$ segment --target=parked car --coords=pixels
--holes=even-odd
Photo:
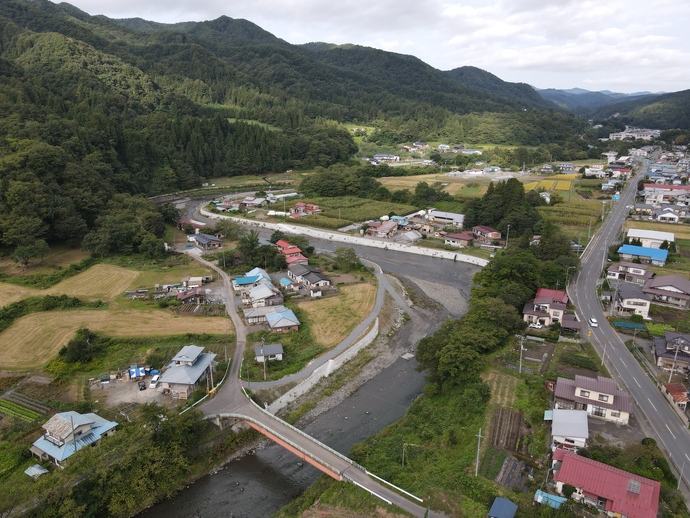
[[[529,326],[531,328],[540,329],[544,326],[540,323],[538,322],[532,322],[534,323],[530,323]]]
[[[152,377],[152,378],[149,385],[149,388],[154,389],[156,389],[161,375],[157,374]]]
[[[148,387],[146,387],[146,383],[143,381],[139,381],[138,383],[139,391],[144,390]]]

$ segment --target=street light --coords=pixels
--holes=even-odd
[[[509,223],[507,226],[507,234],[505,248],[507,249],[509,239],[510,225]]]

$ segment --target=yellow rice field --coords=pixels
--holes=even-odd
[[[571,187],[572,182],[568,181],[557,181],[556,183],[555,190],[564,191],[569,191]]]
[[[552,180],[542,180],[541,182],[540,180],[538,187],[541,189],[543,189],[548,191],[553,190],[554,187],[557,182],[556,182]]]
[[[525,191],[529,191],[533,190],[537,188],[540,182],[528,182],[530,183],[525,183],[524,186]]]
[[[570,173],[568,174],[560,174],[556,177],[560,180],[575,180],[582,177],[579,173]]]
[[[235,331],[228,318],[208,317],[185,317],[161,310],[144,311],[128,310],[72,310],[30,314],[15,321],[10,327],[0,334],[0,343],[4,344],[0,352],[0,369],[22,370],[36,368],[46,364],[74,335],[77,329],[84,327],[109,336],[165,336],[194,333],[222,334]]]

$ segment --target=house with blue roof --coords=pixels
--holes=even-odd
[[[647,264],[651,264],[654,266],[664,266],[668,256],[668,250],[667,250],[624,244],[618,249],[618,253],[622,261],[631,261],[638,260],[642,263]]]
[[[104,435],[108,436],[114,433],[118,423],[103,418],[94,413],[83,414],[73,411],[67,411],[56,414],[41,427],[45,430],[44,435],[35,441],[29,450],[41,460],[47,460],[59,467],[63,466],[64,461],[85,446],[96,444]]]
[[[159,381],[164,391],[170,391],[173,398],[180,399],[188,399],[192,393],[207,377],[213,371],[213,362],[217,354],[203,352],[204,348],[196,345],[189,345],[182,348],[172,359],[168,367],[163,373]]]

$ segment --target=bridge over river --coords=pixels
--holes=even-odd
[[[443,515],[429,511],[423,504],[423,500],[383,480],[348,458],[262,408],[252,401],[247,395],[240,378],[240,373],[244,351],[246,346],[246,328],[235,307],[234,294],[229,276],[214,264],[204,260],[194,251],[187,252],[193,257],[218,273],[223,282],[226,295],[226,312],[233,322],[236,330],[237,343],[227,380],[211,399],[210,398],[199,407],[206,417],[222,427],[223,420],[230,419],[241,420],[295,455],[338,481],[350,482],[360,487],[389,504],[393,504],[415,516],[419,516],[442,517]]]

